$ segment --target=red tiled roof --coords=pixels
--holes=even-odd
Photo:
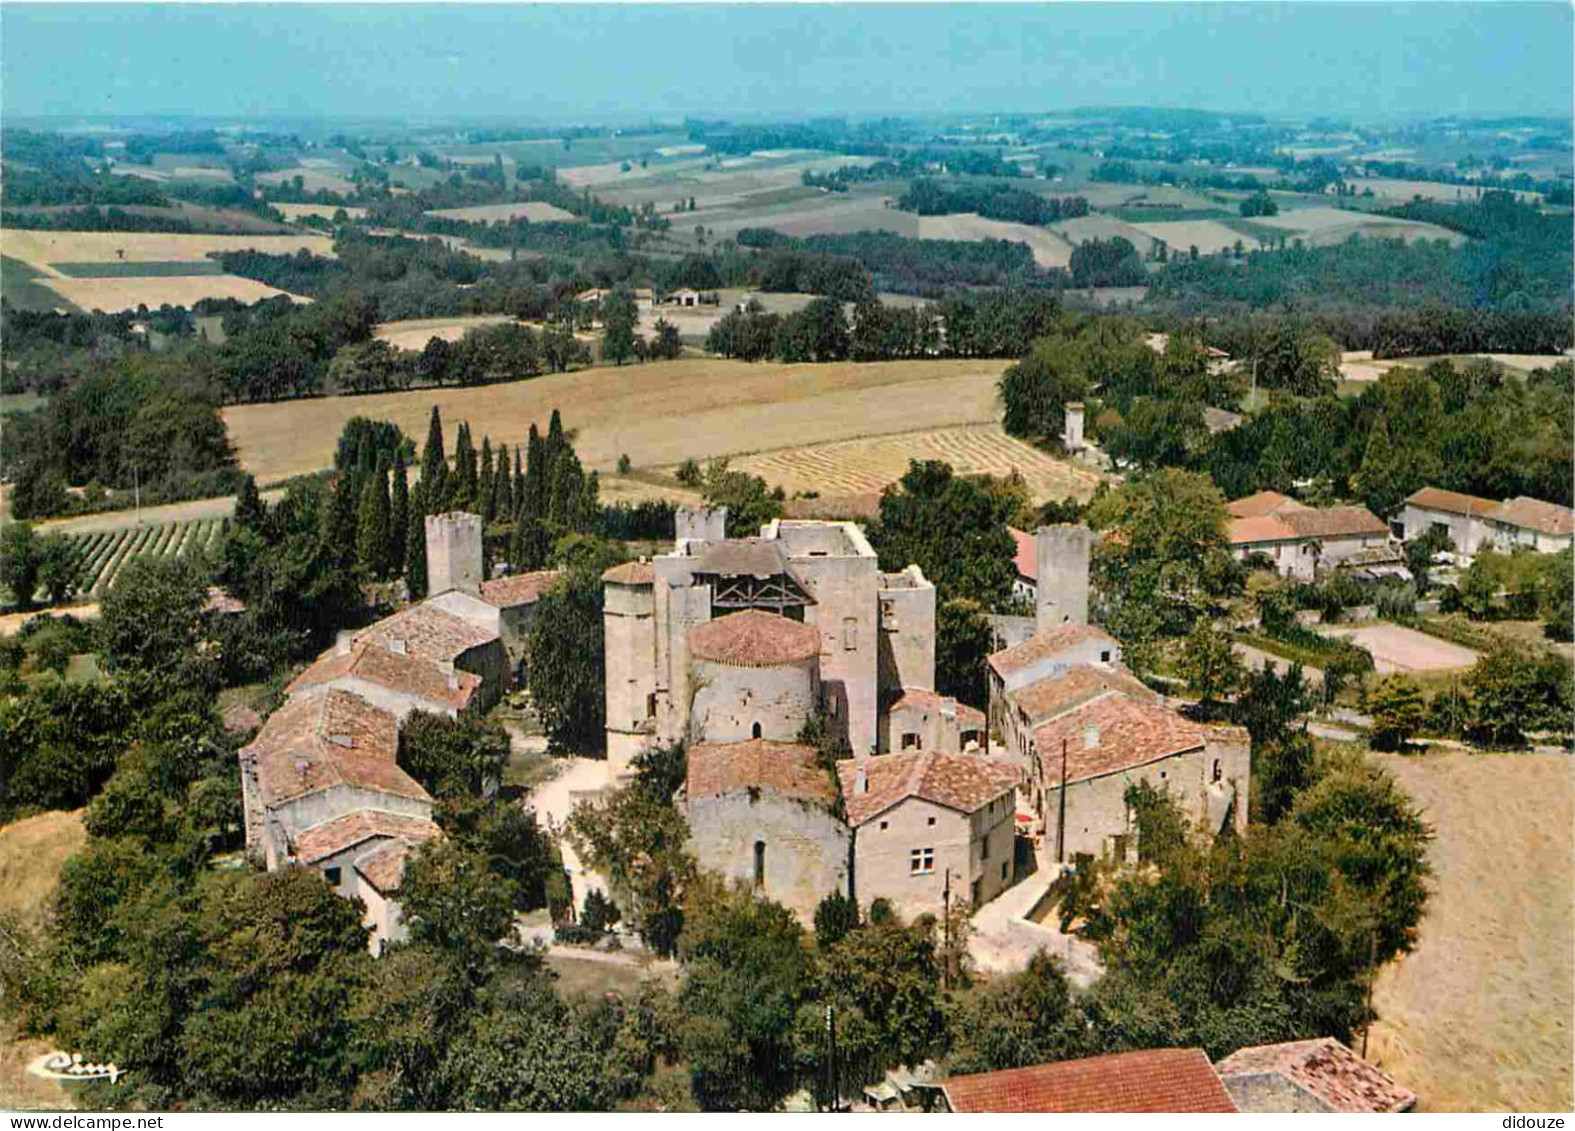
[[[358,644],[348,652],[330,650],[299,675],[287,688],[288,694],[329,683],[342,678],[360,679],[424,700],[445,709],[464,710],[482,683],[481,677],[462,670],[446,671],[435,662],[391,651],[383,641]]]
[[[1407,498],[1405,503],[1422,508],[1483,518],[1499,507],[1499,503],[1493,500],[1431,487],[1424,487]]]
[[[539,570],[487,580],[481,583],[480,592],[482,600],[497,607],[505,608],[534,603],[547,588],[563,574],[561,570]]]
[[[1232,518],[1256,518],[1276,513],[1283,508],[1294,509],[1302,509],[1304,505],[1280,493],[1272,491],[1262,491],[1227,503],[1226,510]]]
[[[295,854],[301,864],[312,864],[373,838],[402,838],[413,843],[422,843],[440,834],[438,827],[429,819],[380,810],[362,809],[348,813],[305,830],[296,836],[294,846]]]
[[[1029,581],[1037,581],[1037,553],[1035,536],[1026,532],[1009,526],[1008,529],[1015,542],[1014,564],[1017,574],[1022,578]]]
[[[1273,541],[1295,541],[1299,539],[1298,532],[1274,514],[1230,519],[1227,526],[1228,541],[1233,547]]]
[[[354,867],[379,892],[386,895],[398,890],[402,884],[407,862],[418,846],[402,839],[397,839],[380,844],[356,859]]]
[[[1015,789],[1022,776],[1016,765],[975,754],[958,754],[933,751],[910,751],[839,762],[837,768],[849,824],[857,827],[909,797],[917,797],[970,815],[991,801]],[[857,788],[860,770],[865,774],[866,789]]]
[[[654,565],[646,560],[636,562],[627,562],[610,568],[603,573],[602,580],[606,583],[629,585],[652,585],[656,579]]]
[[[1325,508],[1281,509],[1276,516],[1302,538],[1320,538],[1387,535],[1389,531],[1386,524],[1364,506],[1338,506]]]
[[[351,693],[318,687],[294,695],[270,716],[251,743],[239,753],[255,763],[262,802],[272,807],[316,791],[344,784],[409,798],[431,800],[426,791],[396,764],[398,729],[395,717]]]
[[[1273,1074],[1288,1080],[1317,1099],[1328,1111],[1342,1113],[1382,1113],[1407,1111],[1417,1103],[1415,1094],[1395,1083],[1393,1079],[1334,1038],[1325,1038],[1243,1048],[1216,1064],[1216,1070],[1229,1086],[1233,1078]]]
[[[1569,535],[1575,532],[1575,513],[1570,508],[1523,496],[1506,501],[1490,517],[1495,521],[1550,535]]]
[[[1207,729],[1162,706],[1139,702],[1125,696],[1109,696],[1091,701],[1034,729],[1035,744],[1054,772],[1053,777],[1059,778],[1058,756],[1064,739],[1068,755],[1067,782],[1074,782],[1144,765],[1162,758],[1204,747]]]
[[[1105,694],[1118,693],[1143,701],[1154,701],[1159,697],[1138,679],[1123,668],[1103,665],[1078,664],[1062,675],[1039,680],[1007,694],[1011,704],[1026,715],[1031,723],[1037,723]]]
[[[740,789],[770,789],[787,795],[829,803],[835,800],[835,790],[829,775],[818,763],[818,752],[810,746],[755,739],[746,742],[730,744],[700,744],[689,748],[687,760],[686,795],[689,800],[721,796]]]
[[[988,663],[996,672],[1004,677],[1037,663],[1081,642],[1091,640],[1106,641],[1114,645],[1116,641],[1102,630],[1094,626],[1067,623],[1038,633],[1023,643],[988,656]]]
[[[376,643],[390,651],[390,642],[402,642],[407,655],[425,660],[453,661],[468,651],[498,639],[497,633],[423,602],[375,623],[354,636],[355,644]]]
[[[818,629],[799,621],[756,609],[746,609],[711,621],[694,628],[688,635],[688,648],[693,658],[738,667],[766,667],[803,662],[819,655],[821,641]]]
[[[952,697],[943,696],[931,690],[912,688],[903,688],[898,699],[891,704],[887,711],[910,709],[928,710],[944,714],[949,712],[955,715],[959,723],[966,725],[982,725],[985,718],[984,712],[960,702]]]
[[[1237,1110],[1201,1049],[1158,1049],[1117,1054],[951,1078],[940,1082],[952,1111],[961,1113],[1232,1113]]]

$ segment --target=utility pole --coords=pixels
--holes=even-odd
[[[1061,864],[1065,863],[1065,839],[1064,835],[1066,814],[1066,794],[1068,770],[1068,741],[1064,736],[1062,746],[1060,785],[1058,803],[1057,850],[1057,862]]]
[[[1361,1054],[1364,1060],[1367,1056],[1368,1039],[1373,1013],[1372,999],[1376,970],[1376,928],[1370,928],[1370,945],[1368,973],[1366,990],[1365,1013]]]
[[[951,951],[950,896],[950,870],[948,866],[944,871],[943,890],[943,966],[942,974],[943,988],[949,989],[950,979]]]

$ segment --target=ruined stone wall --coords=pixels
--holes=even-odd
[[[880,621],[879,690],[882,696],[891,696],[906,688],[934,690],[936,597],[933,585],[926,580],[917,566],[910,566],[899,574],[881,574],[878,593]]]
[[[460,511],[425,517],[425,531],[428,573],[428,591],[433,594],[456,590],[474,595],[478,594],[483,576],[483,523],[480,515]]]
[[[689,801],[687,810],[691,834],[689,846],[701,868],[750,885],[756,881],[756,843],[764,844],[763,895],[789,908],[805,925],[812,924],[815,908],[828,894],[847,892],[848,827],[821,805],[784,796],[771,789],[736,790],[722,796]]]
[[[1037,631],[1042,632],[1064,623],[1088,624],[1090,555],[1093,539],[1092,532],[1085,526],[1069,524],[1043,527],[1035,532],[1037,567],[1037,592],[1036,609]]]
[[[311,827],[358,810],[367,809],[381,810],[419,818],[431,819],[432,802],[354,786],[340,785],[310,793],[279,805],[269,812],[292,839]]]

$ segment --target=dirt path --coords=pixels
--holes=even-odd
[[[1430,855],[1434,873],[1430,903],[1416,951],[1382,971],[1374,994],[1378,1015],[1371,1037],[1370,1057],[1421,1097],[1421,1111],[1570,1111],[1572,1104],[1572,1010],[1575,1006],[1575,924],[1571,896],[1575,875],[1575,761],[1563,754],[1470,754],[1450,752],[1423,756],[1374,755],[1418,801],[1437,831]]]

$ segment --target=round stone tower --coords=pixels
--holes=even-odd
[[[688,643],[692,670],[691,741],[717,744],[762,739],[787,743],[796,740],[806,721],[819,711],[820,694],[819,657],[821,644],[820,633],[813,627],[781,615],[758,610],[745,610],[710,621],[689,632]]]

